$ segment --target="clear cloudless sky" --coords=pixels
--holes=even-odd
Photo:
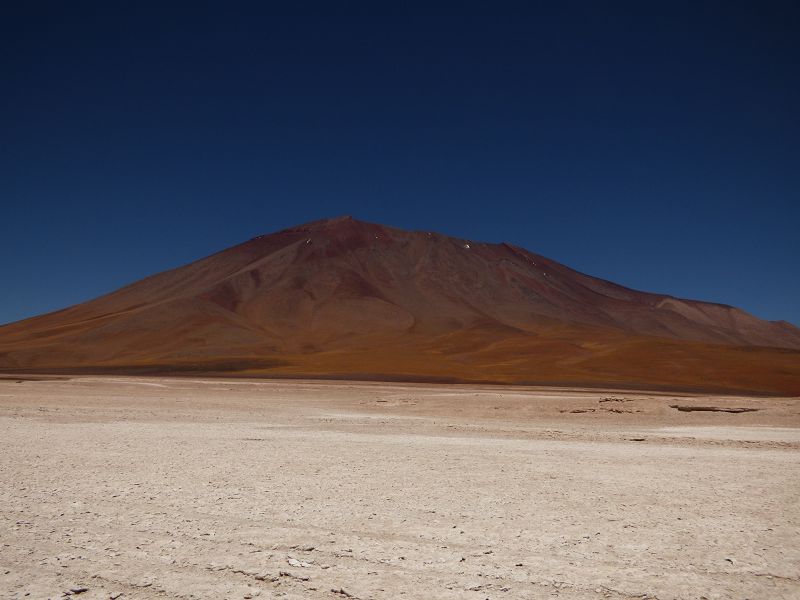
[[[345,14],[348,4],[294,5],[307,13],[286,14],[269,2],[5,2],[0,10],[0,324],[84,301],[155,272],[175,267],[258,235],[303,222],[343,214],[404,228],[431,230],[476,240],[515,243],[588,273],[635,288],[736,305],[766,319],[800,321],[800,6],[796,1],[522,3],[492,15],[493,3],[463,3],[461,15],[401,12]]]

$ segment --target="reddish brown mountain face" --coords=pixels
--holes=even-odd
[[[676,387],[800,394],[800,329],[783,322],[765,322],[733,307],[634,291],[578,272],[518,247],[456,239],[429,232],[409,232],[345,218],[315,222],[257,238],[181,268],[155,275],[92,301],[57,312],[0,327],[0,368],[8,371],[47,370],[110,372],[179,372],[196,371],[250,375],[301,376]]]

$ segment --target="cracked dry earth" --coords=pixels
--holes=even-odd
[[[67,379],[0,379],[0,598],[113,598],[458,599],[575,598],[787,599],[800,597],[800,399],[692,396],[665,393],[459,386],[114,377],[78,377]],[[675,410],[671,404],[758,409],[740,413]]]

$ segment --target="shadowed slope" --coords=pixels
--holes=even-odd
[[[181,268],[158,274],[86,303],[0,328],[0,367],[10,370],[31,369],[147,370],[154,371],[197,370],[262,374],[544,382],[613,383],[800,393],[800,330],[786,323],[766,322],[733,307],[640,292],[585,275],[513,245],[480,243],[427,232],[410,232],[344,218],[314,222],[254,239]]]

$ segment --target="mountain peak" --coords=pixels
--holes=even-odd
[[[341,216],[319,219],[284,229],[282,232],[314,231],[344,229],[350,229],[362,227],[384,227],[380,225],[356,219],[350,215],[343,215]]]
[[[306,224],[309,227],[333,227],[347,225],[359,224],[364,223],[354,218],[351,215],[343,215],[339,216],[316,220]]]

